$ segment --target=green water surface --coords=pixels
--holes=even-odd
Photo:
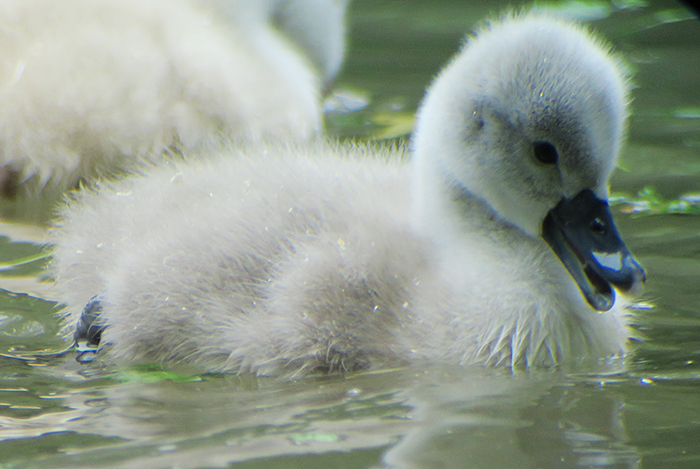
[[[700,167],[700,22],[673,0],[620,0],[546,3],[570,17],[584,20],[610,40],[634,70],[633,108],[627,145],[612,182],[617,220],[626,242],[647,270],[648,280],[636,324],[644,340],[637,343],[627,371],[565,370],[524,372],[444,367],[405,368],[378,373],[310,378],[294,382],[239,376],[177,374],[152,368],[105,370],[76,364],[74,356],[26,361],[0,359],[0,468],[114,467],[135,468],[185,467],[309,468],[423,467],[432,468],[700,468]],[[411,128],[413,114],[426,86],[476,23],[518,2],[454,0],[354,0],[350,16],[350,54],[327,107],[328,133],[339,138],[402,139]],[[47,260],[40,257],[43,228],[7,220],[0,228],[0,352],[61,348],[48,279],[41,274]]]

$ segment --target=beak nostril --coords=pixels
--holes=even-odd
[[[602,219],[598,218],[594,219],[589,226],[590,231],[596,234],[601,234],[605,232],[605,224]]]

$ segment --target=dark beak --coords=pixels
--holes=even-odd
[[[576,282],[587,301],[597,311],[608,311],[613,305],[616,297],[612,285],[624,293],[639,294],[646,277],[643,269],[630,253],[623,242],[615,225],[607,202],[599,199],[591,190],[585,189],[570,199],[563,198],[547,215],[543,223],[543,237],[551,247]]]

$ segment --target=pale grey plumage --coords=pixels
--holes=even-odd
[[[479,33],[435,80],[420,111],[411,165],[402,150],[328,146],[248,148],[232,158],[229,151],[198,162],[173,163],[117,183],[103,183],[93,191],[83,191],[63,211],[54,234],[54,266],[59,294],[66,305],[66,329],[74,328],[83,307],[97,294],[103,305],[104,341],[113,360],[193,363],[209,370],[274,374],[389,366],[420,360],[512,366],[542,366],[624,355],[630,333],[624,299],[618,298],[613,308],[603,315],[592,309],[541,235],[543,218],[561,200],[587,187],[604,199],[624,128],[627,87],[623,70],[607,49],[578,27],[535,14],[505,19]],[[537,162],[532,153],[532,140],[553,140],[560,152],[557,169]]]

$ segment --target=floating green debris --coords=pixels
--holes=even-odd
[[[294,445],[300,445],[319,442],[320,443],[333,443],[339,441],[339,436],[334,434],[330,434],[314,432],[310,432],[306,433],[294,433],[288,436]]]
[[[388,112],[375,114],[372,118],[373,123],[382,127],[372,135],[372,139],[377,140],[396,138],[405,136],[411,133],[413,129],[415,120],[413,113],[407,112]]]
[[[653,187],[648,186],[639,192],[636,197],[631,197],[625,194],[613,194],[610,198],[610,205],[622,205],[621,212],[639,216],[652,215],[678,214],[689,215],[700,215],[700,193],[688,193],[681,196],[677,199],[669,200],[664,200],[656,191]]]
[[[683,8],[677,8],[673,9],[669,9],[663,10],[656,12],[654,16],[660,24],[674,23],[676,22],[688,20],[694,18],[693,14]]]
[[[110,375],[110,377],[122,382],[131,383],[150,383],[163,381],[184,382],[197,382],[202,381],[202,377],[185,375],[170,371],[164,370],[162,366],[154,364],[148,364],[144,365],[135,365],[119,369]]]
[[[693,119],[700,118],[700,107],[689,107],[687,108],[679,108],[674,111],[674,116],[678,118],[682,118]]]

